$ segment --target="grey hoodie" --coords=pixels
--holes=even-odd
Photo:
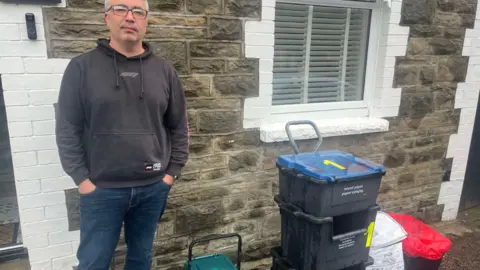
[[[109,40],[99,39],[95,49],[71,59],[63,75],[56,112],[56,137],[61,164],[66,173],[71,176],[78,186],[87,177],[98,187],[129,187],[146,185],[161,180],[165,173],[179,176],[188,156],[188,127],[184,92],[176,72],[167,62],[153,55],[150,45],[144,42],[145,53],[134,57],[127,57],[119,53],[109,46]]]

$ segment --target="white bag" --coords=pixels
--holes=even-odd
[[[408,235],[401,225],[386,213],[379,211],[377,214],[375,224],[372,241],[369,254],[374,260],[374,264],[365,268],[368,270],[405,270],[402,246],[402,242]]]

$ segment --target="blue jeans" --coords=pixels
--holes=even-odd
[[[93,192],[80,196],[80,243],[77,253],[79,263],[78,270],[108,270],[115,250],[118,243],[123,222],[127,248],[125,269],[132,270],[146,270],[151,268],[152,260],[152,248],[157,225],[164,212],[168,196],[171,187],[161,180],[154,184],[142,187],[110,189],[97,187]]]

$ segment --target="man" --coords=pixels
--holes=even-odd
[[[143,270],[151,267],[153,242],[157,223],[163,214],[170,189],[175,179],[179,177],[188,156],[188,129],[185,96],[176,72],[167,62],[153,55],[151,47],[143,40],[147,25],[148,2],[144,0],[106,0],[104,17],[110,32],[110,39],[99,39],[95,49],[73,58],[66,68],[60,90],[56,114],[56,135],[61,163],[66,173],[71,176],[78,188],[80,196],[80,243],[77,253],[80,270],[95,269],[108,269],[117,244],[123,223],[127,248],[125,269]]]

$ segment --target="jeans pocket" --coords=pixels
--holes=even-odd
[[[163,184],[164,185],[170,190],[172,188],[173,184],[171,185],[167,183],[162,179],[162,181],[161,181]]]
[[[95,187],[95,189],[94,190],[87,193],[83,193],[83,194],[79,192],[79,195],[83,197],[91,196],[97,193],[99,189],[99,187]]]
[[[173,185],[171,185],[167,183],[163,180],[163,177],[160,181],[160,184],[162,188],[166,188],[169,192],[170,190],[171,189]]]

